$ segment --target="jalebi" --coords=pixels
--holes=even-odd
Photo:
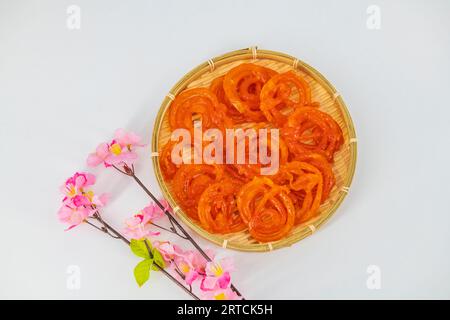
[[[180,149],[179,142],[169,141],[162,149],[159,155],[159,164],[164,178],[169,184],[178,204],[189,217],[210,233],[226,234],[247,230],[254,239],[260,242],[273,242],[288,236],[295,225],[308,223],[320,214],[320,205],[328,199],[336,182],[332,167],[336,152],[340,150],[344,140],[340,126],[330,115],[320,110],[320,104],[312,99],[311,89],[307,80],[298,72],[290,71],[279,74],[271,69],[256,64],[246,63],[234,67],[222,76],[215,78],[208,87],[186,89],[176,96],[169,108],[168,119],[171,130],[183,128],[194,134],[194,120],[201,120],[203,131],[218,128],[226,138],[229,129],[255,129],[257,136],[246,136],[243,141],[238,139],[235,130],[232,142],[223,143],[219,149],[210,149],[212,141],[190,142]],[[211,160],[198,164],[173,162],[172,155],[184,158],[186,148],[189,155],[204,157],[207,150],[215,150]],[[216,162],[214,155],[222,154],[229,160],[227,153],[230,145],[234,147],[234,152],[230,157],[232,162]],[[272,141],[270,131],[274,128],[279,128],[280,135]],[[269,134],[265,140],[258,135],[260,129],[268,129]],[[277,142],[279,155],[273,158],[273,142]],[[277,159],[278,163],[269,162]]]
[[[198,220],[198,212],[197,207],[199,199],[206,188],[213,183],[220,180],[223,175],[223,171],[221,167],[216,165],[194,164],[182,164],[174,176],[172,183],[174,193],[180,203],[182,208],[187,211],[190,216],[196,220]]]
[[[294,201],[296,209],[296,222],[299,223],[306,221],[313,217],[316,213],[322,201],[323,187],[323,179],[321,171],[317,168],[309,163],[297,161],[292,161],[281,167],[275,179],[278,183],[287,185],[291,190],[290,196]]]
[[[264,121],[265,117],[260,109],[260,93],[262,88],[269,79],[277,73],[270,69],[253,64],[242,64],[230,70],[225,76],[223,82],[223,89],[230,103],[242,114],[249,120],[256,122]]]
[[[239,184],[228,179],[215,183],[206,188],[199,199],[198,206],[198,215],[201,225],[207,230],[214,233],[223,233],[221,234],[236,232],[243,230],[247,227],[243,222],[237,209],[236,200],[236,194],[239,189]]]
[[[311,105],[311,90],[307,82],[302,78],[290,70],[289,72],[279,74],[274,76],[266,83],[261,91],[260,100],[261,98],[261,110],[264,114],[267,120],[279,126],[282,125],[286,122],[287,116],[282,111],[288,108],[295,108]],[[296,97],[295,101],[293,97]]]
[[[335,152],[341,147],[343,140],[342,130],[333,118],[326,113],[321,111],[314,107],[302,107],[297,109],[294,113],[290,115],[287,122],[282,128],[281,133],[291,152],[296,155],[300,155],[313,152],[322,154],[326,157],[328,161],[332,161]]]
[[[201,119],[203,129],[216,128],[223,130],[232,124],[226,115],[226,107],[218,101],[217,97],[212,92],[206,88],[195,88],[186,90],[179,94],[172,103],[169,109],[169,123],[172,130],[183,128],[193,130],[195,118]]]
[[[248,226],[250,234],[257,240],[263,242],[275,241],[280,239],[287,235],[294,225],[296,215],[294,206],[288,194],[287,189],[276,184],[268,178],[256,177],[250,182],[243,186],[239,192],[237,198],[237,203],[240,214],[243,220]]]

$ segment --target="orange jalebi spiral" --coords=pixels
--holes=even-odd
[[[296,209],[296,223],[304,222],[314,217],[322,201],[323,185],[323,179],[321,171],[317,168],[309,163],[297,161],[293,161],[288,163],[281,168],[279,173],[274,180],[278,183],[287,185],[291,190],[290,197],[294,202]]]
[[[198,220],[198,212],[197,207],[199,199],[206,188],[213,183],[220,180],[223,175],[223,170],[219,165],[191,164],[182,164],[174,176],[172,183],[173,191],[182,208],[188,213],[191,218]]]
[[[170,106],[169,111],[169,123],[172,130],[183,128],[188,129],[192,131],[194,127],[194,117],[201,119],[203,129],[216,128],[223,130],[231,125],[231,121],[226,114],[226,107],[218,101],[217,97],[212,92],[206,88],[196,88],[192,89],[188,89],[177,95],[175,99]]]
[[[247,64],[242,64],[230,70],[225,76],[223,83],[223,89],[230,103],[250,121],[258,122],[266,120],[260,109],[260,92],[265,83],[273,76],[277,74],[275,71],[258,65],[245,63]]]
[[[286,122],[287,116],[281,112],[288,108],[294,108],[311,105],[311,90],[307,82],[301,77],[289,70],[288,72],[280,74],[274,76],[266,83],[261,91],[261,110],[264,114],[267,120],[279,126],[283,125]],[[296,99],[293,98],[295,95]]]
[[[203,153],[203,149],[207,142],[203,142],[203,146],[198,143],[194,141],[184,141],[180,138],[179,140],[169,140],[163,148],[159,156],[159,163],[164,179],[171,180],[182,163],[192,163],[195,157],[200,159]]]
[[[285,188],[278,185],[268,178],[260,177],[256,177],[250,182],[243,186],[239,192],[237,198],[237,203],[240,214],[244,222],[248,224],[249,231],[253,238],[261,242],[268,242],[278,240],[286,236],[293,226],[295,221],[295,208]]]
[[[326,157],[328,161],[332,161],[335,152],[340,149],[343,142],[343,137],[342,130],[333,118],[326,113],[319,110],[313,107],[302,107],[297,109],[294,113],[290,115],[287,122],[283,127],[281,131],[281,135],[287,144],[291,153],[296,155],[300,155],[313,152],[322,154]]]
[[[240,187],[236,182],[229,179],[225,179],[210,185],[202,194],[198,203],[198,216],[201,224],[204,229],[214,233],[219,233],[223,234],[241,231],[247,227],[243,222],[237,209],[236,200],[235,198],[237,191]]]
[[[169,141],[163,148],[160,154],[159,159],[159,163],[161,171],[165,180],[171,180],[175,174],[178,168],[177,165],[173,162],[172,157],[172,152],[173,148],[177,142],[175,141]]]
[[[231,103],[225,93],[223,87],[223,83],[224,75],[213,80],[209,88],[211,92],[215,94],[219,102],[223,104],[227,107],[226,111],[226,115],[236,124],[243,123],[247,121],[244,114],[239,112]]]
[[[306,162],[314,166],[321,171],[323,182],[322,198],[321,202],[323,203],[328,197],[330,193],[336,182],[332,167],[325,157],[320,154],[314,153],[309,153],[307,154],[303,154],[295,156],[295,160],[299,161]]]

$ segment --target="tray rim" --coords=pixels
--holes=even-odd
[[[349,111],[342,97],[332,84],[317,70],[303,61],[287,54],[280,52],[269,50],[263,50],[256,47],[247,48],[228,52],[208,60],[192,69],[183,76],[170,90],[163,100],[159,108],[153,127],[151,149],[153,167],[156,179],[164,197],[167,200],[177,216],[186,225],[203,238],[219,246],[240,251],[251,252],[266,252],[290,246],[311,235],[332,217],[347,195],[355,173],[357,158],[357,139],[354,124]],[[329,93],[335,97],[335,102],[338,103],[348,128],[350,160],[349,172],[344,181],[344,188],[327,212],[325,216],[318,219],[303,226],[303,228],[309,229],[309,232],[302,232],[272,243],[258,243],[250,246],[238,244],[224,240],[220,235],[211,234],[189,219],[185,213],[179,208],[175,200],[169,191],[163,178],[159,164],[158,157],[158,148],[159,134],[166,110],[176,95],[186,88],[194,76],[198,79],[202,75],[207,72],[211,72],[215,70],[216,66],[225,64],[240,60],[256,60],[259,59],[267,59],[292,65],[296,69],[303,69],[324,87]]]

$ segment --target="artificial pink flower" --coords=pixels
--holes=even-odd
[[[178,246],[177,245],[173,245],[168,241],[153,241],[153,246],[158,249],[158,250],[162,255],[163,257],[166,262],[170,262],[176,258],[176,257],[183,256],[184,254],[183,250]]]
[[[124,229],[124,234],[130,238],[131,239],[138,239],[138,240],[151,237],[152,236],[156,236],[160,234],[159,232],[155,232],[151,231],[151,224],[145,224],[143,221],[143,215],[135,215],[125,221],[126,226]]]
[[[185,254],[177,256],[176,255],[173,261],[173,263],[174,269],[175,267],[177,271],[182,273],[185,282],[189,285],[191,285],[195,280],[199,278],[200,274],[197,271],[193,264],[194,256],[195,256],[194,252],[190,251]],[[179,276],[177,272],[176,274],[178,276]]]
[[[90,216],[94,213],[94,210],[83,207],[73,207],[68,205],[64,205],[59,209],[58,213],[58,217],[61,222],[69,224],[69,226],[66,230],[66,231],[71,229],[75,227],[83,222]]]
[[[197,252],[189,251],[184,252],[181,248],[176,245],[172,245],[170,242],[166,241],[161,242],[155,241],[153,245],[161,254],[166,262],[170,263],[171,270],[176,270],[175,275],[179,280],[184,280],[189,286],[197,279],[201,277],[197,270],[195,266],[195,262],[197,258]]]
[[[97,166],[102,163],[107,167],[115,165],[119,165],[123,164],[130,165],[134,163],[138,157],[137,154],[131,151],[126,147],[122,147],[117,141],[113,140],[110,144],[104,143],[100,144],[97,148],[95,153],[91,153],[88,157],[87,162],[88,166],[93,167]]]
[[[146,221],[155,221],[163,217],[164,215],[163,211],[155,204],[151,203],[151,204],[144,208],[141,212],[142,215],[144,216]]]
[[[126,227],[123,232],[130,238],[133,239],[141,239],[159,235],[161,233],[151,231],[152,226],[151,222],[161,218],[164,215],[160,208],[155,205],[152,203],[143,209],[137,214],[130,218],[125,221]]]
[[[76,207],[92,207],[99,208],[105,206],[107,202],[109,199],[109,195],[107,194],[96,195],[91,191],[87,191],[89,192],[83,192],[82,194],[78,194],[72,197],[65,197],[62,202],[65,205]]]
[[[140,143],[141,138],[133,132],[127,132],[121,128],[115,131],[115,139],[108,143],[102,143],[97,147],[96,152],[92,153],[88,156],[87,162],[88,166],[93,167],[97,166],[102,163],[107,167],[114,165],[122,165],[124,164],[129,166],[137,160],[138,156],[133,150],[134,147],[141,147],[145,145]]]
[[[88,206],[89,206],[91,202],[90,201],[88,197],[84,195],[77,195],[71,198],[70,197],[70,201],[75,207]],[[64,202],[66,202],[65,200]]]
[[[120,128],[116,130],[115,135],[115,140],[123,147],[128,147],[126,148],[130,149],[133,147],[142,147],[146,145],[139,142],[141,141],[141,137],[136,134],[132,132],[126,132],[124,129]]]
[[[87,162],[88,166],[92,167],[96,167],[103,162],[106,167],[111,166],[105,162],[110,153],[109,149],[109,145],[106,143],[101,143],[96,149],[95,153],[92,153],[88,155]]]
[[[109,195],[105,193],[100,195],[95,195],[92,191],[89,191],[85,192],[81,193],[83,194],[78,194],[72,197],[65,197],[63,200],[63,204],[67,205],[71,205],[75,207],[86,206],[94,206],[98,208],[105,206],[107,202],[109,199]]]
[[[234,270],[234,266],[230,258],[226,258],[216,262],[214,261],[207,263],[205,269],[206,275],[201,284],[201,289],[204,291],[208,291],[215,290],[219,288],[224,289],[228,287],[231,281],[230,272]]]
[[[109,154],[105,160],[105,164],[109,165],[124,164],[130,165],[134,163],[137,159],[138,158],[137,154],[133,152],[125,146],[125,147],[120,145],[116,140],[113,140],[109,145]]]
[[[100,195],[93,194],[92,192],[87,192],[89,193],[86,193],[91,203],[97,207],[102,207],[106,205],[106,204],[109,200],[109,194],[105,193],[104,193]]]
[[[202,275],[206,275],[206,266],[208,261],[206,260],[204,256],[197,251],[186,251],[183,256],[187,256],[190,258],[188,258],[192,266],[196,271],[198,274]],[[206,255],[207,254],[210,259],[214,259],[215,254],[213,250],[207,249],[205,251]]]
[[[64,195],[65,194],[68,197],[73,197],[83,190],[83,188],[89,187],[90,186],[94,184],[96,180],[95,175],[89,173],[81,172],[76,172],[73,176],[69,177],[64,184],[60,189]]]
[[[224,288],[226,289],[221,289],[210,291],[203,291],[202,298],[202,299],[207,300],[240,300],[241,298],[230,288]]]
[[[60,189],[65,196],[62,201],[64,205],[75,207],[90,207],[94,206],[99,207],[105,206],[108,199],[108,194],[95,195],[92,191],[85,189],[90,186],[91,186],[95,183],[96,179],[95,175],[89,173],[81,172],[82,173],[76,172],[74,175],[67,179],[64,185]]]

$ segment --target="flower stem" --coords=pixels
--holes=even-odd
[[[196,242],[189,234],[174,217],[161,203],[151,192],[142,182],[139,178],[135,175],[134,168],[132,169],[125,167],[126,174],[131,176],[144,191],[158,206],[165,214],[169,219],[184,235],[187,240],[191,242],[191,243],[206,260],[210,262],[213,260],[209,257],[206,253]],[[240,295],[244,301],[245,299],[235,286],[231,283],[231,289],[236,292],[236,294]]]
[[[178,236],[178,234],[175,229],[171,228],[170,229],[162,226],[158,224],[151,222],[150,223],[150,224],[165,231],[175,234],[177,234]],[[183,238],[185,239],[184,236]]]
[[[154,265],[156,265],[159,270],[165,272],[168,277],[172,279],[175,283],[181,287],[196,300],[200,300],[192,291],[191,286],[189,289],[187,288],[183,285],[169,273],[165,270],[159,265],[155,262],[154,261]],[[148,252],[151,257],[153,258],[153,254],[146,240],[144,242]]]
[[[190,290],[168,272],[161,266],[158,264],[154,262],[154,265],[167,277],[181,288],[193,298],[196,300],[200,300],[198,296],[197,296]],[[121,240],[129,246],[130,245],[130,241],[121,234],[101,218],[100,214],[97,212],[99,214],[97,214],[93,217],[98,220],[107,230],[109,232],[116,236],[116,238]],[[90,223],[88,224],[92,226],[99,230],[103,231],[102,229]]]

